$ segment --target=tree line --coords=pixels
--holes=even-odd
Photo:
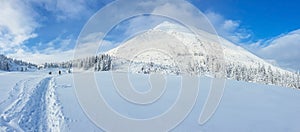
[[[223,77],[230,79],[239,81],[252,82],[256,83],[274,85],[288,87],[296,88],[300,89],[300,72],[295,72],[285,71],[273,66],[257,62],[258,63],[251,63],[252,65],[247,65],[239,63],[224,63],[225,66],[222,68],[221,64],[216,61],[216,57],[208,56],[204,59],[195,61],[194,63],[188,66],[189,71],[188,72],[193,75],[207,75],[212,76],[216,78],[218,73],[223,73]],[[127,72],[128,69],[124,69],[124,64],[129,68],[129,72],[146,74],[157,73],[178,75],[183,74],[180,68],[176,66],[172,65],[167,65],[157,64],[154,62],[132,62],[128,60],[124,59],[116,58],[106,54],[99,55],[61,63],[46,63],[44,68],[54,68],[58,67],[63,68],[78,68],[83,70],[104,71],[115,71],[126,70],[122,72]]]
[[[27,62],[15,59],[9,58],[4,55],[0,55],[0,70],[7,71],[27,71],[29,69],[33,69],[37,68],[37,65]]]

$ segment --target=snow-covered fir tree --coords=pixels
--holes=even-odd
[[[103,71],[109,71],[111,68],[111,61],[112,61],[110,56],[108,55],[102,54],[104,55],[100,55],[89,57],[88,57],[81,59],[73,60],[65,62],[59,63],[45,63],[44,66],[46,68],[67,68],[71,69],[72,68],[76,68],[86,70]]]
[[[0,70],[7,71],[25,71],[33,69],[36,69],[37,67],[37,65],[30,63],[15,59],[9,58],[3,55],[0,55]]]

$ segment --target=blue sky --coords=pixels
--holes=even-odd
[[[261,39],[272,38],[283,33],[287,33],[291,31],[296,30],[300,28],[299,19],[300,21],[300,12],[299,8],[300,0],[285,1],[287,0],[276,0],[272,1],[266,0],[196,0],[191,2],[204,11],[210,10],[219,13],[228,19],[236,20],[240,21],[242,26],[252,31],[254,40]]]
[[[38,63],[42,63],[46,61],[63,61],[71,58],[73,49],[76,43],[76,40],[82,28],[92,15],[112,1],[110,0],[91,0],[87,1],[83,0],[0,0],[0,54],[5,54],[12,57]],[[257,55],[287,68],[300,69],[300,53],[297,51],[300,50],[300,9],[298,8],[300,1],[295,0],[291,1],[278,0],[270,2],[269,0],[188,0],[204,13],[209,18],[219,34],[223,37],[231,41],[248,49]],[[116,27],[117,31],[112,31],[108,37],[109,43],[117,43],[122,40],[113,39],[115,35],[119,37],[122,32],[124,34],[136,31],[130,27],[130,22],[124,22]],[[154,26],[161,21],[154,20],[148,27]],[[134,28],[144,30],[143,26]],[[282,53],[283,49],[287,53]],[[127,34],[122,36],[131,36]]]

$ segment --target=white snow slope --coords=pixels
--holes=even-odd
[[[0,100],[0,131],[71,131],[102,131],[85,116],[84,112],[78,103],[74,89],[72,74],[56,75],[51,76],[44,72],[36,73],[0,73],[0,89],[1,93]],[[227,81],[223,98],[216,112],[206,124],[200,126],[197,122],[210,88],[211,78],[204,77],[200,77],[199,95],[193,109],[186,119],[171,131],[197,131],[209,132],[224,131],[263,132],[267,131],[278,132],[300,132],[300,106],[298,102],[300,99],[300,91],[295,89],[233,81]],[[177,76],[166,76],[167,81],[166,90],[161,98],[151,105],[140,105],[132,104],[119,96],[116,92],[110,72],[100,72],[95,73],[96,81],[101,83],[103,87],[99,89],[109,105],[116,111],[125,116],[133,118],[141,119],[153,117],[162,113],[167,110],[174,102],[180,90],[180,82],[181,78]],[[148,82],[149,75],[137,74],[130,74],[130,79],[137,90],[142,92],[148,90],[150,85]],[[113,124],[118,121],[106,119]],[[6,94],[9,96],[1,96]],[[73,73],[78,75],[80,73]],[[86,98],[92,100],[93,98]]]
[[[129,39],[119,46],[107,52],[109,55],[128,60],[135,62],[154,62],[155,64],[168,65],[174,66],[182,63],[181,61],[185,59],[187,55],[192,55],[193,59],[195,59],[194,63],[199,64],[203,63],[207,56],[221,56],[224,60],[226,65],[227,64],[233,63],[237,65],[243,65],[249,67],[258,67],[259,63],[267,67],[271,67],[275,71],[277,70],[282,73],[289,72],[273,65],[255,55],[241,47],[236,45],[229,41],[223,38],[211,33],[202,30],[192,29],[190,30],[183,26],[166,21],[158,25],[154,28]],[[119,66],[119,63],[114,70],[117,71],[128,71],[128,66]],[[186,65],[183,69],[191,69],[192,65]],[[184,59],[180,59],[183,55]],[[185,53],[188,51],[190,53]],[[134,66],[132,66],[134,70]],[[136,73],[136,71],[132,71]]]

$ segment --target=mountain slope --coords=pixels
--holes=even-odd
[[[210,76],[216,76],[216,73],[224,72],[223,74],[226,78],[251,82],[257,82],[267,84],[271,84],[283,86],[299,88],[300,87],[299,80],[299,75],[282,69],[273,65],[240,47],[219,36],[197,29],[189,30],[183,26],[167,22],[163,22],[154,28],[138,35],[106,53],[115,58],[112,64],[113,70],[125,72],[129,71],[137,73],[165,73],[188,74],[197,74],[195,75],[204,74]],[[171,68],[174,68],[167,72],[164,70]]]
[[[281,69],[273,66],[267,62],[244,49],[232,43],[225,39],[210,33],[200,30],[196,30],[197,34],[192,33],[182,26],[167,22],[163,22],[163,23],[157,26],[152,30],[148,31],[133,38],[116,48],[107,53],[111,55],[119,58],[123,58],[129,60],[134,59],[129,57],[133,54],[137,54],[142,51],[148,48],[155,49],[161,49],[162,46],[166,47],[170,47],[164,52],[176,52],[178,53],[187,51],[194,56],[196,60],[200,60],[205,58],[205,56],[209,55],[220,54],[214,52],[215,45],[221,45],[222,47],[224,58],[227,64],[230,63],[238,63],[246,65],[258,66],[258,62],[266,66],[271,66],[281,71]],[[148,57],[152,58],[156,57],[157,59],[152,61],[158,61],[155,63],[171,63],[170,60],[165,61],[162,57],[158,55],[154,51],[153,53],[148,51],[146,57],[140,57],[135,61],[147,61]],[[179,49],[179,47],[174,46],[180,46],[180,44],[184,44],[188,50]],[[174,43],[174,39],[176,39],[181,42]],[[178,58],[172,58],[176,60]]]

